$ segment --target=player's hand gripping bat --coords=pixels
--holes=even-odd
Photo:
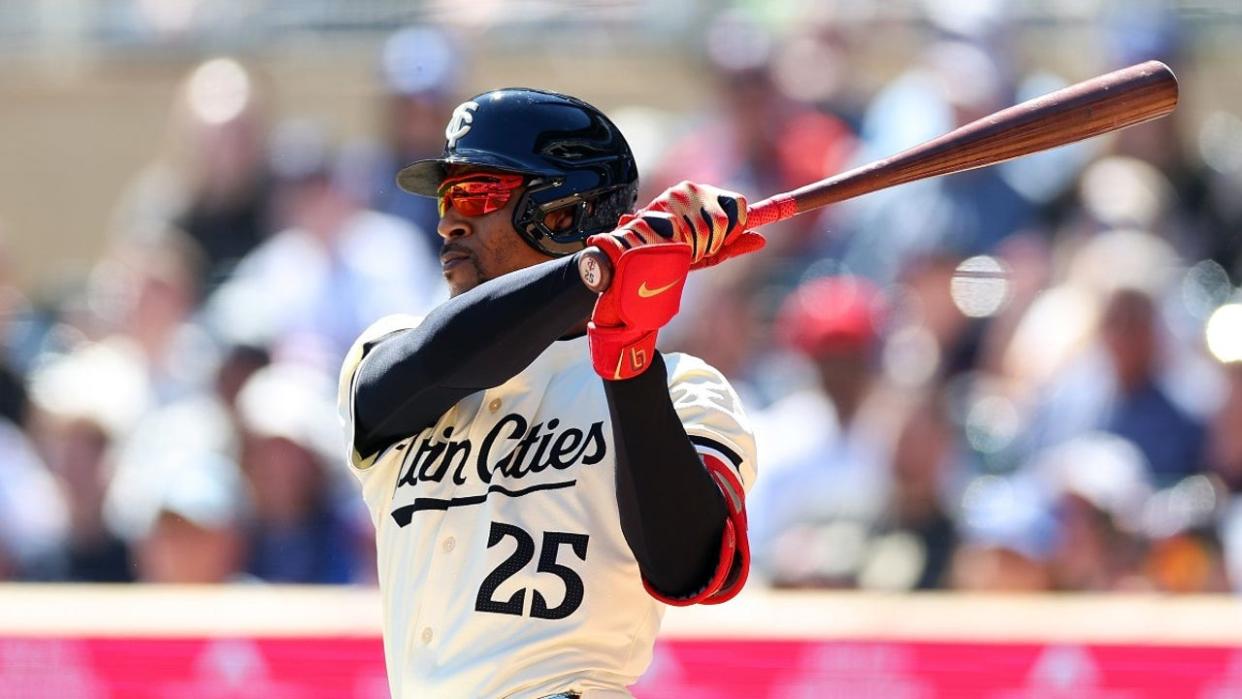
[[[1160,61],[1148,61],[1090,79],[992,114],[898,154],[760,201],[749,206],[746,228],[756,228],[847,199],[913,181],[988,166],[1025,155],[1061,146],[1165,116],[1175,109],[1178,99],[1178,83],[1172,71]],[[578,263],[584,282],[596,292],[607,288],[610,276],[607,257],[590,247]]]

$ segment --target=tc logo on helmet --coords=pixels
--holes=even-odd
[[[470,131],[473,120],[473,112],[479,108],[479,103],[472,101],[467,101],[456,107],[445,130],[445,134],[447,141],[447,148],[451,149],[455,146],[456,142]]]

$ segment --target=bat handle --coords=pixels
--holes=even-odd
[[[779,194],[751,205],[747,208],[747,216],[746,229],[757,228],[772,223],[788,219],[798,214],[799,212],[795,198],[789,194]]]
[[[791,218],[799,213],[795,197],[789,194],[779,194],[748,206],[746,228],[751,229]],[[601,293],[608,289],[612,275],[612,267],[609,258],[597,248],[589,247],[579,254],[578,270],[583,283],[594,292]]]

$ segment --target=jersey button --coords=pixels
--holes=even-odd
[[[494,413],[500,409],[501,405],[501,400],[498,398],[491,400],[488,406],[489,410]]]
[[[424,644],[430,644],[432,640],[433,636],[433,630],[429,627],[425,627],[422,631],[421,635],[421,639]]]
[[[445,553],[450,553],[454,550],[455,546],[455,537],[449,537],[443,541],[443,549]]]

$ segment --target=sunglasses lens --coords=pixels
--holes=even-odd
[[[450,207],[467,217],[481,216],[499,210],[504,207],[518,188],[522,186],[524,179],[519,175],[503,175],[499,176],[485,176],[446,182],[440,189],[439,198],[439,212],[442,218]]]

